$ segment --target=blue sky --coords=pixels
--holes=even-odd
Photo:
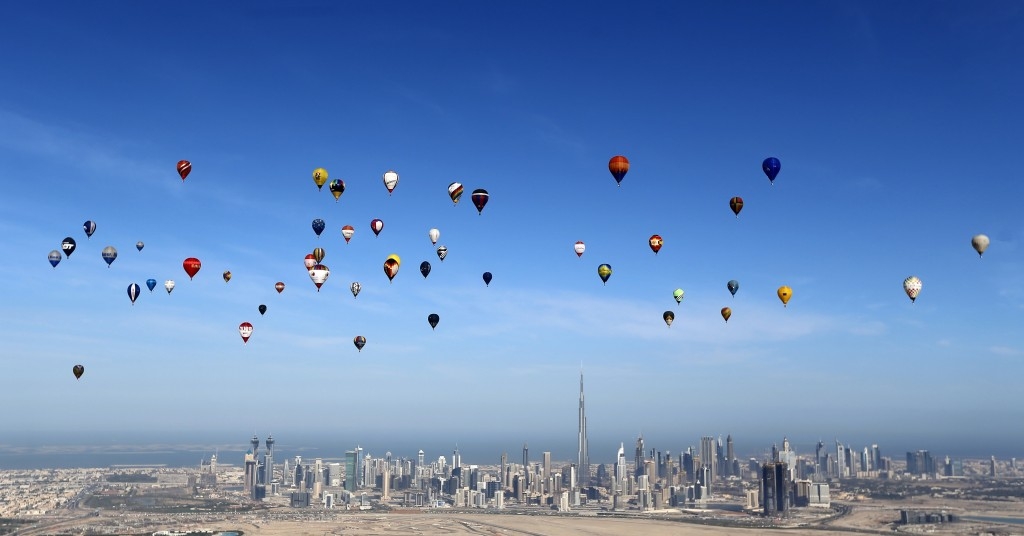
[[[1022,222],[1018,214],[1024,47],[1024,6],[1009,2],[837,2],[575,3],[453,2],[140,3],[42,2],[10,6],[0,45],[5,83],[0,84],[0,227],[9,259],[1,265],[0,397],[6,428],[28,433],[109,430],[129,435],[160,430],[239,437],[326,432],[365,443],[372,436],[446,437],[467,443],[482,436],[574,448],[578,372],[585,369],[590,433],[610,444],[643,435],[675,451],[705,435],[841,439],[922,448],[971,433],[1020,444],[1024,409],[1018,393],[1024,371]],[[331,276],[318,293],[301,261],[316,246],[324,247]],[[347,183],[339,202],[311,181],[317,166]],[[79,248],[52,270],[45,257],[69,235]],[[618,188],[606,164],[617,153],[629,157],[631,169]],[[783,169],[772,186],[759,168],[768,155],[780,158]],[[900,287],[909,274],[924,280],[914,305]],[[450,252],[440,263],[426,233],[433,226]],[[391,252],[404,260],[392,284],[381,266]],[[143,288],[148,278],[176,280],[173,294]],[[187,256],[200,258],[204,267],[191,282],[180,265]],[[983,260],[969,246],[976,232],[993,239]],[[479,216],[468,193],[487,188],[491,200]],[[450,181],[463,182],[467,193],[456,207],[446,194]],[[390,168],[402,177],[390,197],[380,178]],[[774,294],[781,284],[794,288],[786,309]],[[120,253],[109,269],[99,255],[110,244]],[[174,170],[180,158],[194,164],[186,182]],[[243,320],[255,326],[246,346],[236,330]],[[747,203],[737,219],[727,207],[732,195]],[[602,262],[615,269],[606,286],[595,273]],[[144,293],[131,306],[125,288],[135,281]],[[646,245],[655,232],[666,242],[657,256]],[[315,217],[328,225],[319,239],[309,225]],[[348,245],[339,232],[345,223],[357,229]],[[377,238],[368,227],[374,217],[386,224]],[[98,224],[90,240],[81,229],[87,219]],[[351,343],[356,334],[368,338],[361,354]],[[417,271],[424,259],[434,268],[426,280]],[[434,332],[425,321],[429,312],[442,317]],[[666,309],[677,315],[670,329],[660,319]],[[353,280],[364,287],[356,300],[347,290]],[[742,285],[734,298],[725,287],[731,278]],[[79,382],[70,373],[78,362],[87,368]],[[588,247],[581,259],[572,252],[577,239]],[[687,293],[679,306],[671,297],[677,286]],[[718,313],[725,305],[734,311],[727,325]]]

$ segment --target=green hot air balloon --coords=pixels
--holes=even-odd
[[[684,297],[684,292],[681,288],[677,288],[673,293],[673,297],[677,303],[678,304],[680,304]]]

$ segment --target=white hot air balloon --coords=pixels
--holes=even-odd
[[[910,276],[905,279],[903,285],[905,291],[909,298],[914,302],[918,296],[922,288],[922,280],[915,276]]]
[[[978,253],[980,258],[990,244],[990,240],[988,236],[984,234],[978,234],[973,236],[971,242],[972,246]]]
[[[438,228],[433,228],[428,231],[428,236],[431,241],[432,245],[436,245],[436,244],[440,236],[440,232]]]
[[[574,245],[574,250],[578,257],[581,257],[584,252],[586,248],[585,244],[581,241],[577,241]]]
[[[350,284],[350,289],[352,293],[354,298],[358,296],[358,295],[361,290],[361,284],[358,282],[354,282]]]
[[[174,288],[176,283],[172,280],[166,280],[164,286],[168,294],[170,294]]]
[[[328,279],[330,271],[326,265],[318,264],[309,269],[309,276],[318,289],[318,292],[324,282]]]
[[[389,170],[384,173],[382,177],[384,184],[388,191],[390,195],[395,188],[399,180],[399,174],[393,170]]]

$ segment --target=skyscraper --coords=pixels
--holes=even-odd
[[[712,481],[713,482],[719,478],[719,471],[717,465],[718,458],[717,451],[717,444],[714,437],[709,436],[705,436],[701,438],[701,446],[700,457],[703,464],[708,467],[710,473],[707,484],[710,491]]]
[[[358,455],[357,451],[351,450],[345,452],[345,482],[344,489],[347,491],[352,492],[356,491],[357,487]]]
[[[269,485],[274,481],[273,474],[273,459],[275,439],[270,434],[265,441],[266,447],[266,451],[264,457],[264,468],[265,484]]]
[[[644,473],[644,463],[645,459],[644,442],[642,434],[638,438],[636,444],[634,460],[634,476],[638,477]]]
[[[616,494],[621,494],[625,491],[625,487],[624,483],[626,478],[626,457],[624,451],[624,445],[620,442],[620,447],[617,452],[614,476],[615,481],[613,485],[613,489]]]
[[[523,446],[522,456],[523,460],[523,475],[525,480],[524,487],[528,487],[530,479],[529,463],[528,452],[528,447],[527,443],[524,443]]]
[[[588,448],[585,409],[583,383],[583,375],[581,369],[580,378],[580,382],[578,426],[578,459],[577,466],[579,474],[579,480],[578,485],[585,486],[590,484],[590,466]]]

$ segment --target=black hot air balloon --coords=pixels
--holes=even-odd
[[[439,322],[439,315],[435,313],[432,313],[428,315],[428,322],[433,330],[437,325]]]
[[[429,274],[431,270],[431,266],[429,262],[425,261],[423,261],[420,266],[420,271],[424,278],[426,278]]]
[[[267,306],[264,304],[262,304],[258,306],[258,311],[260,312],[261,316],[264,315],[267,310]]]
[[[84,366],[80,365],[74,365],[73,368],[73,373],[76,378],[76,379],[80,379],[81,377],[84,373]]]
[[[483,280],[484,281],[486,286],[488,286],[492,279],[492,274],[489,272],[484,272],[482,276]]]
[[[64,253],[67,257],[71,257],[70,256],[76,248],[76,244],[75,240],[71,237],[66,237],[61,244],[61,248]]]

